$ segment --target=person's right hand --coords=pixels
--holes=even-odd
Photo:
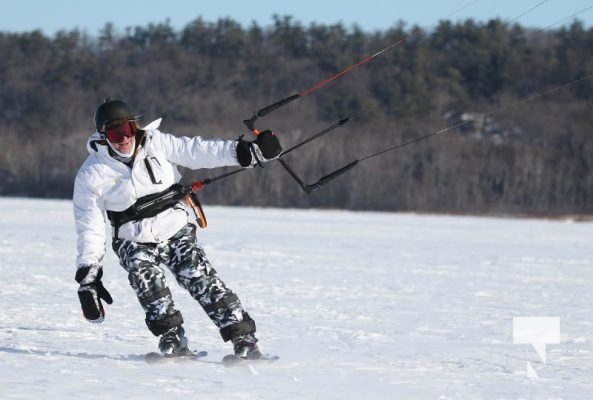
[[[103,274],[102,266],[95,264],[93,265],[82,265],[78,267],[76,274],[75,279],[80,285],[78,289],[78,295],[81,305],[84,317],[90,322],[95,323],[100,323],[104,321],[105,313],[101,300],[103,300],[109,304],[113,303],[112,297],[103,285],[101,278]]]

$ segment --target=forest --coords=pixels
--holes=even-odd
[[[268,25],[244,26],[228,18],[208,22],[199,17],[181,29],[173,29],[169,22],[122,28],[109,23],[95,36],[79,30],[61,31],[49,38],[39,31],[0,34],[0,196],[71,198],[75,173],[86,157],[86,139],[94,131],[93,114],[104,98],[121,99],[142,115],[142,124],[163,116],[160,130],[179,136],[221,137],[226,139],[251,138],[242,121],[263,107],[311,87],[395,42],[402,43],[341,77],[256,121],[260,130],[273,129],[286,149],[346,117],[348,123],[284,156],[284,160],[309,184],[355,160],[361,161],[353,169],[307,195],[277,161],[206,185],[199,195],[204,204],[477,214],[552,216],[593,213],[593,32],[577,20],[564,27],[538,30],[496,19],[481,23],[470,19],[458,22],[442,21],[429,30],[396,21],[390,30],[367,32],[356,26],[310,24],[306,26],[288,16],[275,16]],[[233,168],[183,171],[185,182],[215,177]]]

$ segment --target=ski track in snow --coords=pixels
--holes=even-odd
[[[247,399],[593,399],[593,249],[593,224],[545,220],[440,216],[388,213],[215,207],[205,208],[210,226],[198,236],[219,275],[236,291],[257,323],[262,350],[282,356],[276,364],[226,370],[221,365],[191,362],[146,365],[143,354],[156,349],[157,340],[145,327],[144,316],[110,247],[104,262],[104,283],[115,299],[103,324],[90,324],[82,318],[74,281],[76,242],[70,201],[0,198],[0,399],[9,399]],[[186,320],[185,327],[193,349],[209,351],[208,360],[219,360],[231,350],[197,304],[167,274],[174,297]],[[512,319],[516,317],[560,317],[561,343],[548,345],[546,365],[531,346],[512,344]],[[526,366],[528,360],[540,378],[527,378]]]

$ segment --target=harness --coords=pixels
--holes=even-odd
[[[118,239],[118,229],[124,224],[131,221],[138,221],[144,219],[153,217],[164,211],[173,207],[185,199],[187,205],[191,207],[195,213],[198,226],[205,228],[207,224],[206,219],[196,193],[191,190],[191,186],[186,186],[176,183],[164,191],[144,196],[138,199],[134,204],[124,211],[115,211],[107,210],[107,216],[114,230],[114,239]]]

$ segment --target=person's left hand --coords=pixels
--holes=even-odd
[[[237,145],[237,160],[242,167],[248,167],[258,163],[270,161],[279,157],[282,152],[282,148],[278,138],[271,130],[266,130],[258,134],[256,140],[249,142],[239,138]]]

